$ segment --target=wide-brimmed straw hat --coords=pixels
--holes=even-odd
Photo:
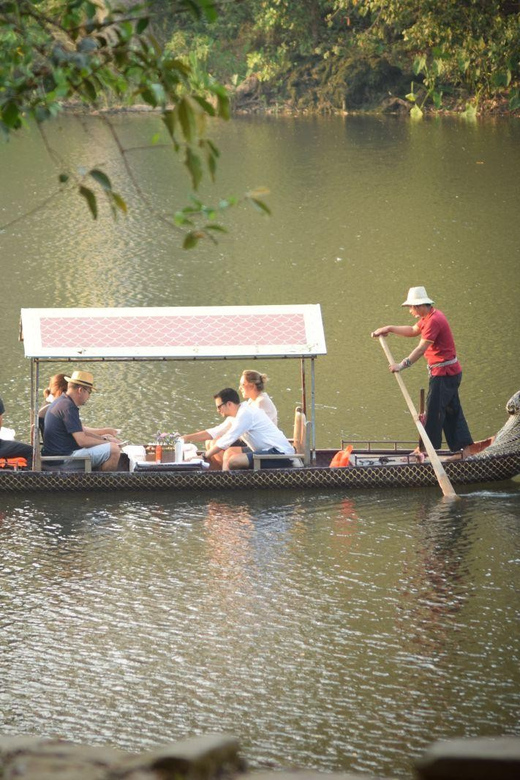
[[[428,304],[432,304],[435,302],[429,298],[426,291],[424,287],[413,287],[409,289],[407,299],[401,306],[416,306]]]
[[[65,380],[72,383],[83,386],[95,391],[93,383],[93,376],[90,372],[82,371],[74,371],[71,377],[65,376]]]

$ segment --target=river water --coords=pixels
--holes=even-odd
[[[193,734],[217,731],[236,733],[251,764],[293,765],[411,777],[413,760],[433,739],[520,732],[519,614],[520,482],[464,488],[462,501],[446,505],[437,489],[374,492],[197,496],[112,496],[1,497],[2,593],[0,604],[0,732],[37,733],[137,750]],[[3,279],[2,397],[7,408],[5,423],[27,438],[30,371],[17,338],[20,307],[147,306],[321,303],[329,355],[317,361],[318,447],[361,438],[415,438],[415,429],[380,348],[368,335],[378,324],[410,322],[401,306],[409,286],[423,285],[451,320],[464,370],[462,398],[474,439],[494,433],[505,421],[504,403],[520,386],[517,354],[520,230],[520,124],[511,119],[470,124],[448,118],[412,124],[396,118],[242,118],[213,130],[223,156],[218,184],[202,188],[207,202],[257,186],[269,186],[272,218],[262,218],[243,205],[228,213],[229,234],[190,253],[180,249],[180,237],[161,224],[129,190],[130,215],[114,223],[105,207],[95,224],[75,199],[52,198],[46,207],[22,217],[56,190],[57,172],[37,133],[30,131],[0,148],[0,223],[20,219],[0,233]],[[89,425],[115,424],[133,441],[148,440],[158,429],[187,431],[214,424],[212,394],[226,384],[236,385],[242,364],[91,365],[100,391],[82,411]],[[162,148],[142,150],[160,126],[154,115],[114,117],[135,176],[157,210],[171,214],[188,194],[180,168]],[[101,120],[67,117],[49,132],[49,142],[67,165],[105,166],[117,190],[126,188],[123,165]],[[287,431],[299,393],[298,367],[282,360],[253,366],[270,374],[269,389]],[[403,376],[414,399],[428,382],[419,364]],[[409,344],[394,338],[390,344],[397,359],[409,353]]]

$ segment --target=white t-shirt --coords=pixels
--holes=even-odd
[[[250,447],[253,452],[275,448],[283,454],[294,454],[295,450],[281,430],[276,427],[263,411],[255,406],[244,402],[240,404],[236,417],[229,417],[219,425],[206,430],[221,449],[228,449],[239,437]]]
[[[261,392],[256,399],[248,399],[247,402],[250,406],[255,406],[265,412],[274,425],[278,427],[278,421],[277,410],[269,395],[265,392]]]

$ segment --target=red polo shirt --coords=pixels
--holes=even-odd
[[[456,349],[452,333],[448,322],[444,314],[440,311],[436,309],[432,309],[428,315],[419,319],[417,323],[422,338],[432,342],[424,354],[433,376],[453,376],[459,374],[462,370],[459,361],[451,365],[438,368],[433,367],[435,364],[450,360],[456,357]]]

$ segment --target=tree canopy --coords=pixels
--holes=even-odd
[[[179,53],[196,51],[215,75],[224,82],[237,83],[253,75],[259,80],[261,93],[270,101],[288,102],[295,107],[335,110],[369,107],[388,92],[421,105],[427,102],[439,108],[447,100],[469,101],[477,108],[483,99],[508,96],[512,110],[520,107],[520,2],[509,0],[250,0],[241,4],[223,4],[216,23],[210,29],[203,19],[193,20],[172,32],[171,42]]]
[[[205,171],[213,179],[217,168],[218,150],[207,134],[207,121],[210,117],[229,118],[229,99],[225,88],[207,73],[196,73],[169,48],[161,45],[154,34],[151,22],[152,2],[111,4],[100,0],[0,0],[0,130],[5,137],[19,130],[31,120],[35,122],[53,159],[60,165],[58,153],[49,147],[44,124],[57,116],[66,104],[74,101],[96,109],[109,98],[123,104],[141,102],[159,110],[172,150],[181,156],[196,192]],[[94,219],[98,213],[98,195],[103,193],[115,215],[127,209],[125,198],[113,189],[111,181],[104,171],[96,168],[86,171],[59,170],[59,183],[62,188],[73,186],[85,200]],[[216,208],[207,207],[194,197],[193,204],[172,215],[172,223],[187,230],[183,245],[189,249],[199,240],[223,229],[215,220],[218,212],[237,201],[230,198],[221,201]],[[188,14],[210,25],[217,17],[214,0],[173,0],[169,5],[169,17],[173,18]],[[105,117],[125,162],[130,179],[133,173],[125,158],[125,150],[110,119]],[[263,212],[268,210],[256,193],[249,193],[248,199]]]

